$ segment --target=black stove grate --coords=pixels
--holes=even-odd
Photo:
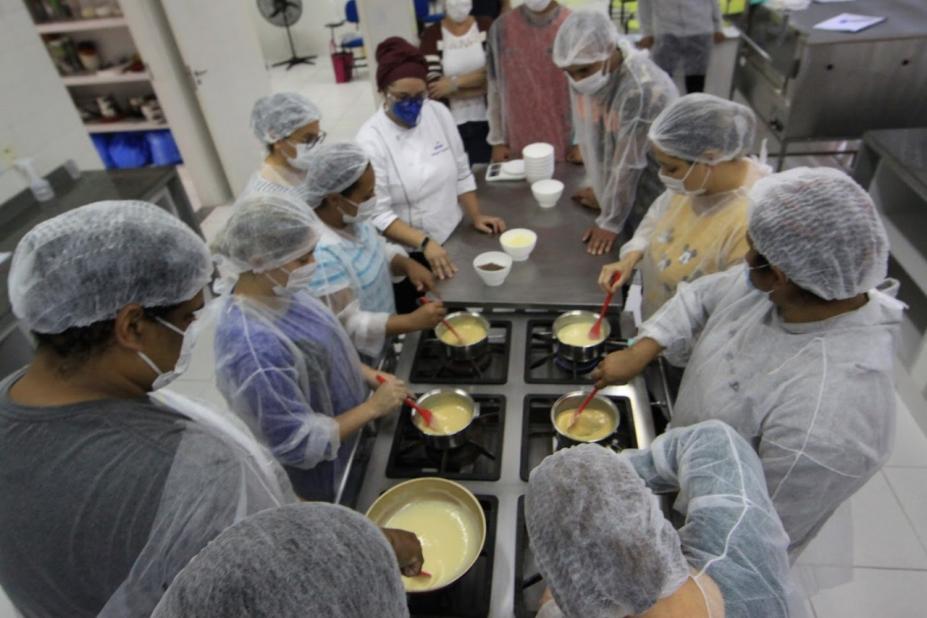
[[[490,614],[494,557],[499,506],[497,497],[492,496],[476,495],[486,517],[486,540],[477,560],[471,568],[461,579],[446,588],[429,593],[408,594],[408,605],[412,618],[484,618]]]
[[[540,602],[545,586],[534,561],[530,546],[530,540],[526,529],[525,510],[525,497],[521,496],[518,500],[515,554],[514,561],[514,612],[516,618],[533,618],[540,609]]]
[[[546,457],[564,445],[559,443],[558,436],[551,423],[550,416],[550,409],[559,397],[558,395],[527,395],[524,400],[523,412],[520,478],[527,483],[531,471]],[[616,451],[628,448],[637,448],[637,445],[629,401],[623,397],[608,397],[616,406],[621,417],[618,430],[606,445]]]
[[[505,384],[507,380],[510,351],[512,322],[501,320],[491,320],[490,325],[488,348],[483,356],[473,361],[453,361],[446,356],[444,345],[432,331],[423,332],[419,340],[410,375],[410,382],[417,383],[450,384]]]
[[[421,433],[413,423],[411,411],[406,405],[400,412],[386,468],[386,477],[391,478],[415,478],[423,476],[437,476],[452,480],[479,481],[499,481],[501,470],[504,420],[506,398],[502,395],[471,395],[479,406],[481,412],[468,429],[468,442],[458,448],[447,450],[433,450],[427,447]]]
[[[600,362],[602,358],[584,363],[575,363],[556,354],[556,341],[552,331],[554,319],[533,319],[528,321],[527,326],[524,379],[526,383],[541,384],[573,384],[589,380],[589,374]],[[620,338],[620,331],[617,317],[609,319],[612,337],[605,341],[604,355],[627,347],[627,341]]]

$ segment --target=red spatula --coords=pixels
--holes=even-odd
[[[433,414],[430,410],[420,406],[410,397],[406,397],[404,401],[405,404],[414,410],[420,415],[427,426],[431,427]],[[383,376],[377,375],[376,379],[380,384],[384,384],[386,381]]]
[[[571,429],[576,423],[580,415],[596,395],[600,389],[594,388],[585,399],[577,409],[574,413],[569,425],[568,424],[568,429]]]
[[[424,577],[431,578],[432,576],[431,574],[423,570],[421,570],[419,574],[416,576],[420,577]]]
[[[447,320],[442,319],[441,322],[460,342],[461,344],[465,343],[462,337]],[[428,303],[432,302],[432,299],[425,297],[421,297],[417,300],[419,305],[424,305]]]
[[[611,301],[613,294],[611,287],[621,278],[621,271],[616,271],[613,275],[610,281],[610,290],[606,295],[603,305],[599,313],[599,317],[589,331],[589,337],[594,340],[601,338],[601,325]]]

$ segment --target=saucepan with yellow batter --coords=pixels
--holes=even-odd
[[[589,311],[575,310],[560,315],[553,323],[553,334],[556,340],[556,353],[564,359],[577,363],[586,363],[598,360],[602,357],[605,343],[611,333],[611,326],[607,319],[602,322],[599,337],[593,338],[588,335],[600,315]]]
[[[424,394],[415,402],[432,412],[431,425],[426,425],[419,414],[413,415],[412,421],[416,428],[422,433],[427,444],[439,450],[451,449],[462,445],[467,441],[466,433],[473,421],[479,414],[478,404],[465,391],[458,389],[438,388]]]
[[[436,336],[443,345],[446,356],[455,361],[468,361],[480,358],[487,350],[490,324],[480,313],[460,311],[447,315],[444,321],[450,324],[461,338],[456,337],[444,324],[439,324],[435,329]]]
[[[599,395],[595,396],[579,416],[576,423],[570,427],[573,415],[589,393],[584,391],[573,391],[562,396],[553,405],[551,409],[551,421],[562,442],[568,445],[603,442],[609,438],[617,431],[620,421],[620,414],[614,403],[606,397]]]
[[[462,485],[445,479],[428,477],[410,480],[396,485],[381,495],[367,511],[367,517],[380,527],[396,528],[413,532],[421,543],[424,560],[423,570],[431,576],[402,577],[406,591],[412,593],[430,592],[452,584],[465,574],[475,563],[484,545],[486,532],[485,514],[475,496]]]

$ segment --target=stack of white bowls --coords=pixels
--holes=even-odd
[[[527,183],[532,184],[538,181],[552,178],[554,173],[555,165],[555,151],[553,145],[539,142],[531,144],[525,147],[522,152],[524,163]]]

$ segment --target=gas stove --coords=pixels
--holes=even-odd
[[[452,360],[445,355],[445,346],[432,331],[420,334],[414,362],[409,375],[410,382],[416,383],[451,384],[503,384],[507,381],[510,352],[511,322],[491,319],[488,336],[489,346],[485,353],[478,358],[466,361]]]
[[[525,367],[524,378],[525,382],[535,384],[573,384],[588,382],[588,376],[599,363],[601,358],[584,363],[577,363],[556,355],[556,339],[553,333],[553,323],[556,316],[545,319],[530,319],[527,323],[527,338],[525,352]],[[605,341],[603,356],[627,347],[627,341],[617,336],[620,331],[617,318],[609,318],[612,336]]]
[[[492,572],[479,571],[481,584],[466,583],[464,593],[449,589],[453,603],[414,597],[410,603],[413,616],[472,616],[463,600],[489,594],[489,611],[479,615],[494,618],[512,618],[522,594],[514,579],[522,555],[515,552],[519,524],[518,503],[527,490],[527,473],[556,448],[549,420],[550,404],[567,391],[592,388],[590,376],[580,373],[554,374],[547,364],[541,380],[527,368],[540,358],[537,338],[531,333],[550,326],[558,314],[554,312],[493,309],[482,313],[492,323],[491,344],[494,364],[489,373],[447,376],[446,369],[435,371],[443,357],[432,334],[406,335],[395,373],[409,382],[411,391],[424,392],[450,384],[470,394],[481,406],[481,416],[469,438],[478,445],[465,452],[444,454],[429,452],[417,439],[408,409],[381,420],[356,505],[363,513],[384,490],[410,477],[437,476],[458,481],[483,500],[487,497],[495,498],[497,526],[494,538],[484,547]],[[618,433],[612,444],[613,448],[646,447],[654,438],[654,419],[644,380],[638,377],[629,384],[603,389],[602,394],[617,402],[622,418]],[[539,597],[544,585],[538,584],[530,589]],[[619,333],[613,318],[613,334]],[[615,346],[624,344],[616,336]],[[471,582],[472,572],[463,579]],[[553,355],[544,362],[554,363]]]

